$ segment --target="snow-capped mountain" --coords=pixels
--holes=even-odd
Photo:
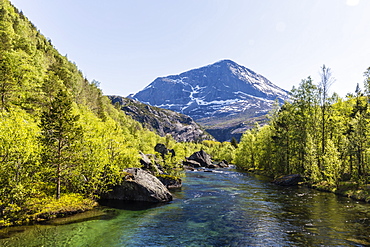
[[[158,78],[140,92],[130,96],[135,99],[150,105],[175,111],[188,115],[197,120],[206,127],[215,124],[215,119],[218,123],[222,118],[239,118],[242,116],[254,117],[266,114],[272,107],[275,101],[283,102],[288,99],[288,92],[280,88],[261,75],[253,71],[230,60],[223,60],[213,64],[176,75]]]

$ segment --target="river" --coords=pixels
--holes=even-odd
[[[307,188],[279,187],[268,182],[265,178],[236,171],[232,169],[220,169],[213,172],[188,172],[181,190],[174,192],[175,199],[171,203],[144,208],[140,205],[124,206],[120,209],[105,208],[88,212],[64,219],[58,219],[43,225],[9,228],[0,231],[0,246],[148,246],[370,246],[370,204],[355,201],[329,193],[321,192]]]

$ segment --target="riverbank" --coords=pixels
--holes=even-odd
[[[326,183],[328,182],[311,183],[307,183],[307,186],[311,188],[316,189],[321,191],[334,193],[338,195],[343,196],[359,201],[363,201],[369,203],[370,203],[370,184],[364,185],[360,185],[355,182],[351,182],[349,181],[347,182],[340,182],[337,186]]]
[[[94,199],[85,198],[79,194],[65,194],[58,200],[51,197],[33,199],[28,202],[22,207],[18,207],[6,208],[5,211],[7,211],[9,216],[5,217],[0,220],[0,228],[11,226],[23,225],[27,225],[64,217],[80,213],[91,210],[100,205]],[[370,203],[370,185],[359,185],[354,182],[340,182],[337,186],[324,182],[313,183],[309,181],[299,182],[299,186],[303,186],[325,192],[332,193],[359,201]],[[251,169],[242,171],[252,174],[260,175],[268,177],[273,181],[274,177],[268,175],[266,171],[255,169]]]
[[[331,193],[356,200],[365,202],[370,203],[370,184],[365,185],[361,185],[355,182],[351,181],[342,181],[337,185],[331,184],[325,181],[317,182],[309,181],[299,182],[299,186],[304,186],[321,191]],[[258,169],[249,169],[247,170],[242,170],[248,173],[260,175],[265,176],[271,178],[271,181],[277,178],[270,175],[267,171]]]
[[[265,178],[238,172],[234,169],[217,169],[212,172],[197,171],[189,171],[183,180],[184,184],[181,190],[174,191],[174,200],[170,203],[148,208],[99,208],[67,218],[60,218],[32,226],[6,228],[0,232],[0,246],[190,246],[358,246],[369,245],[370,241],[370,205],[328,193],[301,187],[283,187],[272,184]]]
[[[94,200],[86,198],[79,194],[63,194],[59,200],[52,197],[32,198],[20,207],[15,206],[11,207],[4,208],[5,216],[0,221],[0,228],[4,227],[22,225],[27,225],[49,220],[59,217],[63,217],[91,210],[99,204]]]

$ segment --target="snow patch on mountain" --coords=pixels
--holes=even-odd
[[[159,77],[141,91],[131,97],[151,105],[172,110],[189,115],[195,119],[200,119],[212,117],[215,118],[240,114],[249,111],[251,116],[264,114],[271,110],[276,100],[281,103],[285,101],[289,98],[288,92],[280,88],[261,75],[253,71],[230,60],[222,60],[213,64],[179,74],[165,77]]]

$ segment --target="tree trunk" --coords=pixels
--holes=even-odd
[[[60,163],[58,163],[57,168],[57,182],[56,195],[56,199],[60,199],[61,189],[61,167]]]

